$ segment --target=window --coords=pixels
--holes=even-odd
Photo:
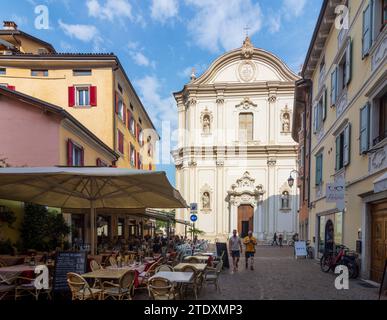
[[[74,69],[73,72],[73,76],[91,76],[92,74],[92,70],[90,69]]]
[[[76,105],[79,106],[89,106],[90,104],[90,94],[89,87],[76,87]]]
[[[315,105],[314,110],[314,119],[313,117],[314,133],[315,133],[319,132],[322,128],[324,122],[326,118],[327,108],[327,90],[325,90],[321,96],[317,104]]]
[[[0,75],[6,75],[6,68],[0,68]]]
[[[131,102],[130,105],[130,109],[133,110],[134,110],[134,108]]]
[[[141,147],[142,146],[144,145],[143,131],[141,127],[139,127],[138,141]]]
[[[134,146],[131,143],[130,145],[130,163],[132,167],[135,167],[136,161],[136,156],[135,156],[136,154]]]
[[[384,95],[378,98],[374,99],[373,103],[372,114],[372,119],[374,119],[373,124],[374,127],[373,132],[373,138],[372,136],[373,145],[376,145],[387,137],[387,92]]]
[[[117,225],[117,236],[121,237],[124,236],[125,219],[121,218],[118,218]]]
[[[369,148],[370,130],[370,106],[368,103],[367,105],[360,109],[360,135],[359,139],[360,147],[360,154],[363,154],[367,152]]]
[[[124,137],[123,133],[119,130],[117,130],[117,140],[118,146],[117,144],[118,151],[122,154],[124,154]]]
[[[286,210],[286,209],[290,209],[290,196],[288,191],[284,191],[281,196],[281,209]]]
[[[129,130],[132,135],[135,136],[135,127],[136,129],[135,121],[132,113],[131,116],[129,120]]]
[[[362,53],[363,57],[367,56],[369,52],[372,42],[372,0],[371,0],[364,11],[363,12],[363,17],[362,38]]]
[[[126,123],[126,107],[123,101],[121,96],[116,91],[116,99],[115,97],[116,102],[115,109],[116,113],[121,120],[125,123]]]
[[[74,143],[70,138],[67,143],[68,155],[68,160],[67,162],[68,166],[84,166],[84,148]]]
[[[337,68],[336,68],[332,71],[331,76],[331,88],[330,97],[331,95],[330,102],[331,100],[331,105],[335,105],[337,98]]]
[[[142,123],[142,118],[141,120],[140,116],[138,120],[141,125]]]
[[[304,146],[302,146],[300,147],[299,158],[299,165],[301,169],[304,168],[304,161],[305,155]]]
[[[118,84],[117,86],[119,91],[122,95],[123,91],[123,90],[120,84],[118,83]]]
[[[315,175],[316,173],[316,179],[315,184],[318,186],[322,184],[323,166],[323,155],[324,154],[320,153],[315,157],[316,165],[316,170]]]
[[[32,70],[31,71],[31,76],[40,77],[48,77],[48,70],[34,69]]]
[[[344,90],[349,84],[351,80],[352,74],[352,40],[350,40],[347,45],[345,52],[341,58],[338,64],[331,74],[331,105],[335,105],[336,101],[341,95]]]
[[[239,140],[242,141],[252,141],[253,139],[253,114],[251,113],[240,113],[239,116]]]
[[[138,152],[138,169],[143,169],[143,162],[142,157]]]
[[[335,170],[339,170],[350,164],[350,128],[351,128],[350,124],[347,124],[344,129],[341,133],[337,135],[336,140],[336,161]]]

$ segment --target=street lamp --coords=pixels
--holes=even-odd
[[[294,184],[295,179],[293,178],[292,173],[297,173],[295,174],[299,175],[299,172],[296,170],[292,170],[290,173],[290,175],[287,181],[288,181],[288,184],[290,188],[292,188]]]

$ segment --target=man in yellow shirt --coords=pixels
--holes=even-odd
[[[250,266],[251,270],[254,270],[254,261],[255,247],[257,244],[257,240],[252,235],[252,231],[248,231],[248,236],[244,238],[243,243],[244,243],[246,247],[245,251],[246,263],[246,270],[248,267],[248,263],[250,258]]]

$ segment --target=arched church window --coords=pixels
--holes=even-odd
[[[251,113],[240,113],[239,116],[239,140],[242,141],[253,141],[253,114]]]
[[[290,209],[290,196],[288,191],[284,191],[281,196],[281,209]]]

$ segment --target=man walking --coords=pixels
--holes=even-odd
[[[282,247],[283,247],[283,237],[281,233],[278,238],[279,242],[279,246]]]
[[[233,235],[229,240],[229,246],[231,253],[231,254],[233,261],[233,270],[235,273],[238,269],[238,265],[240,257],[240,255],[242,251],[242,245],[241,240],[239,236],[237,236],[237,230],[233,230]]]
[[[275,232],[274,234],[272,244],[273,247],[274,245],[274,244],[278,246],[277,238],[277,234]]]
[[[255,247],[257,243],[257,241],[252,235],[252,231],[248,231],[248,236],[244,238],[243,243],[244,243],[246,247],[245,251],[246,263],[246,269],[248,269],[248,264],[250,258],[250,266],[251,270],[254,270],[254,261]]]

